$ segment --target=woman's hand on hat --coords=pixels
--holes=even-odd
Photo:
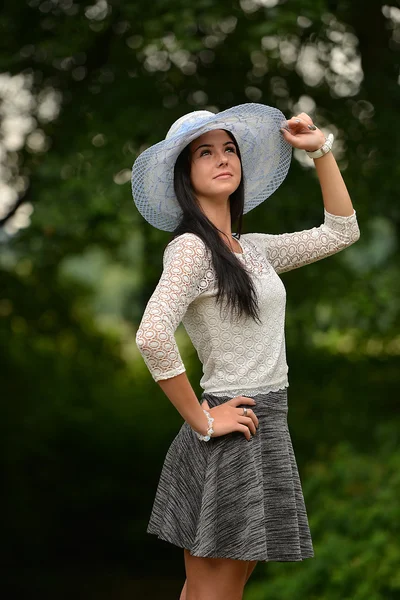
[[[259,424],[259,420],[251,408],[247,408],[247,417],[243,413],[243,409],[242,405],[254,406],[256,403],[253,398],[242,396],[238,396],[214,407],[211,410],[206,399],[201,403],[201,407],[209,412],[214,419],[213,426],[214,432],[211,437],[218,437],[236,431],[243,433],[247,440],[251,440],[251,436],[255,434]]]
[[[317,128],[313,123],[312,119],[305,113],[303,112],[298,115],[293,117],[287,121],[287,128],[281,128],[280,131],[287,142],[296,148],[305,150],[311,152],[320,148],[325,143],[326,138],[322,131]]]

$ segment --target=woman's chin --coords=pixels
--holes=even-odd
[[[234,192],[237,188],[239,184],[231,180],[227,179],[223,180],[217,181],[216,185],[213,186],[213,189],[217,191],[223,189],[226,193],[230,194]]]

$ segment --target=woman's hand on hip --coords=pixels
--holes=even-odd
[[[211,437],[218,437],[236,431],[243,433],[247,440],[251,440],[251,435],[255,435],[259,422],[257,417],[251,408],[247,408],[247,417],[243,413],[243,407],[238,408],[239,405],[245,405],[254,406],[256,403],[253,398],[242,396],[238,396],[210,409],[206,399],[201,404],[202,408],[209,411],[214,420],[213,425],[214,432]]]

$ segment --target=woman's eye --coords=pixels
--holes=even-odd
[[[204,156],[208,154],[211,154],[211,151],[208,149],[206,149],[202,151],[201,150],[200,157]],[[227,151],[229,151],[233,153],[236,153],[236,149],[234,146],[230,146],[224,149]]]

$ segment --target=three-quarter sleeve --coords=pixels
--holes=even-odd
[[[199,237],[191,233],[185,233],[172,240],[165,249],[163,259],[163,270],[158,283],[146,306],[136,334],[136,344],[152,376],[155,381],[171,378],[186,371],[174,335],[176,330],[190,303],[209,287],[213,277],[206,246]]]
[[[276,234],[253,233],[251,237],[263,251],[266,257],[277,273],[286,272],[317,261],[336,253],[356,242],[361,237],[355,210],[351,216],[343,216],[331,214],[324,209],[324,223],[318,227],[296,232]]]

